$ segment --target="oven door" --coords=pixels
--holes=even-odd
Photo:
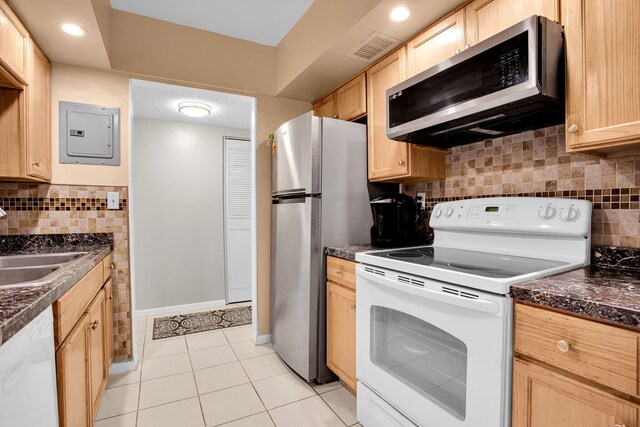
[[[509,422],[511,355],[511,300],[506,297],[359,264],[357,271],[357,376],[360,381],[415,423],[421,426],[507,427]],[[366,418],[368,414],[359,414],[360,421]]]

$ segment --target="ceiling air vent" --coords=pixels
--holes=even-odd
[[[378,32],[374,32],[358,46],[353,50],[347,53],[347,56],[364,61],[369,62],[381,55],[400,43],[400,40],[394,38]]]

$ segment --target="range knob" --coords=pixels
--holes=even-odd
[[[433,213],[436,218],[439,218],[442,214],[442,210],[440,208],[436,208],[438,209],[435,209]]]
[[[561,220],[567,222],[571,222],[575,221],[579,218],[580,214],[580,211],[572,206],[570,206],[567,210],[565,214],[560,216]]]
[[[549,220],[556,216],[556,209],[550,204],[549,204],[544,207],[540,209],[539,214],[540,218],[544,220]]]
[[[449,207],[448,207],[445,212],[445,216],[448,217],[450,217],[453,213],[454,212],[453,208]]]

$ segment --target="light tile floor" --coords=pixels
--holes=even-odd
[[[277,356],[269,344],[257,346],[251,340],[251,325],[243,326],[160,340],[152,340],[153,317],[136,319],[139,365],[135,372],[110,377],[96,419],[95,427],[209,427],[221,425],[227,427],[332,427],[357,426],[355,398],[338,382],[311,386],[294,374]]]

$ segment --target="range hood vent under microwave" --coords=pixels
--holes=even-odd
[[[507,135],[527,130],[563,123],[565,119],[564,112],[564,70],[563,33],[560,25],[544,17],[532,16],[447,60],[387,90],[387,136],[395,140],[444,148]]]

